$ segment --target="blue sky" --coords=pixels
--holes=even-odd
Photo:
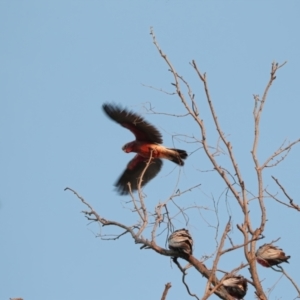
[[[188,63],[194,58],[201,70],[207,72],[211,94],[223,129],[231,142],[249,188],[255,191],[256,185],[254,168],[250,154],[253,138],[253,94],[262,94],[268,79],[272,61],[289,62],[278,73],[272,88],[263,114],[259,158],[264,160],[279,147],[285,139],[292,141],[299,138],[299,71],[300,67],[299,16],[300,3],[296,1],[155,1],[2,1],[0,3],[0,134],[2,143],[0,149],[0,241],[2,252],[0,260],[0,299],[23,296],[24,300],[83,299],[117,299],[121,298],[142,299],[160,299],[165,283],[173,282],[167,299],[185,299],[189,298],[181,282],[181,274],[169,259],[148,250],[142,250],[127,236],[115,241],[104,241],[94,236],[100,232],[104,234],[115,232],[88,222],[81,213],[85,208],[74,195],[63,190],[68,186],[76,190],[104,217],[132,224],[138,219],[129,209],[128,198],[117,195],[113,189],[113,184],[125,167],[132,155],[123,153],[120,148],[133,138],[132,134],[109,120],[103,113],[101,107],[104,102],[115,102],[142,114],[163,133],[165,145],[186,149],[191,154],[199,145],[172,140],[172,134],[199,135],[199,128],[189,119],[147,114],[144,107],[149,102],[157,111],[184,114],[184,108],[176,96],[169,96],[144,86],[148,85],[172,91],[172,77],[153,44],[149,32],[152,25],[158,42],[177,70],[191,85],[209,130],[211,146],[216,144],[216,134],[207,109],[202,86]],[[225,201],[222,182],[214,173],[204,171],[212,168],[201,149],[188,158],[185,166],[180,173],[179,189],[185,189],[201,182],[201,187],[177,200],[179,205],[186,207],[195,205],[203,207],[200,211],[192,210],[189,229],[195,239],[195,254],[199,259],[215,250],[214,229],[207,224],[207,220],[215,225],[217,221],[213,212],[212,197],[220,201],[219,215],[222,226],[228,219],[228,207],[233,214],[234,236],[236,243],[241,242],[241,237],[235,226],[241,219],[233,199]],[[300,226],[299,215],[268,199],[268,220],[264,243],[282,237],[278,244],[292,257],[285,269],[300,284],[297,256],[300,248],[299,237],[293,233]],[[279,178],[296,202],[299,191],[299,146],[296,146],[277,169],[267,169],[265,182],[274,194],[278,189],[270,178],[271,174]],[[149,210],[172,194],[179,172],[171,163],[165,161],[163,170],[145,188]],[[270,295],[270,299],[292,299],[297,296],[290,283],[283,277]],[[187,279],[194,293],[202,296],[204,279],[191,268]],[[281,275],[260,267],[265,290],[272,287]],[[236,254],[223,259],[220,266],[228,272],[244,259]],[[254,299],[251,286],[245,299]],[[177,224],[180,229],[186,225],[178,218]],[[159,242],[164,245],[164,236]]]

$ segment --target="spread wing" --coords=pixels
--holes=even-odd
[[[123,195],[127,195],[129,193],[128,182],[130,182],[132,191],[138,190],[138,182],[141,175],[146,166],[148,159],[141,156],[138,153],[129,163],[127,167],[116,183],[115,185],[117,190],[119,194]],[[145,172],[143,177],[142,186],[146,185],[147,183],[157,175],[160,170],[162,166],[162,159],[153,159]]]
[[[161,144],[163,143],[162,137],[159,131],[152,125],[146,121],[140,116],[137,114],[127,110],[119,106],[111,104],[103,104],[103,109],[109,118],[118,123],[122,126],[130,130],[135,136],[137,141],[144,141]]]

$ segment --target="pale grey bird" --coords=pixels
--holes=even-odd
[[[242,276],[233,276],[223,281],[223,285],[229,294],[237,299],[244,299],[242,298],[246,295],[247,289],[247,280]]]
[[[173,232],[168,239],[169,249],[190,255],[192,255],[193,240],[187,229],[182,228],[184,229],[180,229]]]
[[[265,267],[271,267],[275,265],[277,265],[283,262],[284,262],[288,263],[288,259],[292,256],[286,256],[284,251],[281,249],[271,244],[263,244],[256,252],[256,259],[258,263]]]

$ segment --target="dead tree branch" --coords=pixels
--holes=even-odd
[[[184,285],[185,286],[187,291],[190,296],[194,297],[198,300],[200,300],[198,296],[196,294],[192,293],[191,292],[189,287],[185,280],[185,277],[187,274],[185,269],[181,267],[180,263],[178,261],[176,256],[175,258],[174,256],[173,261],[177,266],[182,273],[182,281]]]
[[[172,286],[171,283],[167,283],[165,286],[164,292],[163,292],[161,300],[166,300],[167,294],[169,290]]]
[[[231,218],[230,218],[223,232],[218,249],[216,255],[214,259],[213,265],[210,276],[207,282],[205,291],[205,295],[202,299],[202,300],[206,300],[211,294],[215,292],[215,289],[212,293],[211,287],[211,284],[212,280],[215,276],[215,275],[219,261],[221,256],[222,250],[223,249],[226,237],[228,234],[230,230],[231,224]]]
[[[261,118],[270,88],[276,78],[276,73],[284,64],[272,63],[270,77],[265,88],[261,100],[258,95],[254,95],[254,106],[253,110],[254,126],[254,134],[251,153],[257,180],[257,192],[251,192],[246,186],[242,172],[238,163],[231,143],[221,127],[215,107],[210,94],[206,73],[202,73],[194,60],[190,63],[205,92],[205,102],[209,109],[209,115],[213,122],[218,139],[217,149],[209,145],[206,123],[201,117],[201,110],[197,102],[191,86],[183,76],[178,74],[168,57],[161,49],[151,28],[150,33],[154,44],[159,54],[166,64],[172,76],[174,93],[148,86],[168,95],[177,95],[186,110],[186,114],[174,115],[168,112],[163,114],[175,117],[190,117],[201,130],[198,137],[178,135],[175,137],[188,143],[197,143],[198,149],[203,149],[212,166],[208,168],[216,172],[224,184],[224,189],[219,199],[225,198],[226,205],[229,198],[233,197],[241,215],[241,221],[236,225],[239,230],[238,234],[242,236],[243,242],[236,245],[233,238],[228,236],[232,228],[230,217],[221,235],[219,230],[222,220],[219,216],[218,208],[219,202],[214,202],[214,208],[217,218],[217,226],[214,226],[217,244],[211,269],[207,268],[203,261],[199,260],[189,253],[166,249],[167,241],[164,248],[157,244],[157,241],[162,234],[167,234],[175,228],[173,224],[174,220],[182,219],[186,225],[190,222],[189,216],[186,211],[192,208],[200,208],[199,206],[181,207],[175,202],[176,198],[199,186],[199,184],[183,191],[179,190],[178,186],[179,176],[171,195],[167,199],[156,204],[153,212],[148,210],[142,188],[143,177],[152,160],[152,153],[138,181],[137,198],[133,193],[129,184],[129,191],[132,201],[128,202],[133,207],[129,208],[139,217],[134,225],[128,225],[112,220],[107,220],[94,210],[92,206],[74,190],[68,187],[64,189],[74,193],[77,197],[89,210],[83,212],[87,219],[98,223],[103,226],[111,226],[118,229],[117,234],[102,235],[108,239],[117,239],[126,234],[130,234],[136,244],[141,244],[140,249],[152,249],[158,254],[170,257],[182,273],[182,281],[189,295],[199,300],[201,299],[195,294],[191,293],[189,286],[186,282],[187,268],[180,265],[178,258],[185,260],[199,272],[207,280],[204,294],[201,300],[207,300],[213,293],[221,299],[232,300],[231,292],[226,285],[227,291],[222,282],[247,266],[252,280],[246,280],[254,286],[256,295],[259,300],[268,300],[257,271],[256,254],[256,244],[258,240],[262,239],[267,220],[267,214],[265,204],[266,193],[280,203],[300,211],[300,206],[296,204],[276,178],[272,177],[288,200],[289,204],[281,201],[266,191],[263,179],[263,172],[266,168],[276,166],[285,159],[292,147],[300,142],[300,138],[286,145],[285,142],[261,164],[258,158],[258,150],[260,138],[260,128]],[[245,261],[219,279],[217,275],[219,263],[225,253],[236,250],[243,247]],[[250,202],[258,202],[260,208],[254,213],[259,216],[258,226],[254,227],[250,212]],[[289,279],[296,289],[300,298],[300,290],[294,281],[280,268],[285,276]],[[161,299],[165,300],[171,284],[167,282]],[[221,154],[225,154],[229,167],[221,165]],[[225,242],[228,237],[231,247],[224,249]],[[192,250],[193,241],[189,239],[190,249]],[[229,215],[233,215],[227,205],[227,211]],[[151,105],[149,110],[153,112]],[[171,210],[175,208],[175,213]],[[143,236],[148,234],[148,238]]]
[[[277,179],[273,176],[271,176],[272,178],[280,188],[284,194],[288,199],[290,203],[290,205],[285,204],[285,203],[278,200],[273,196],[272,195],[268,193],[272,198],[281,203],[297,210],[300,211],[300,206],[294,203],[294,201],[287,193],[284,188],[280,183],[278,179]]]
[[[300,139],[297,140],[291,143],[287,146],[283,148],[282,147],[282,146],[276,151],[265,161],[260,168],[261,170],[265,168],[266,167],[270,167],[278,165],[281,161],[283,161],[288,154],[292,147],[296,144],[300,142]],[[272,160],[279,155],[283,153],[284,152],[286,152],[284,156],[283,156],[277,161],[273,164],[269,166],[268,163]]]
[[[292,283],[296,290],[297,290],[298,294],[297,298],[300,298],[300,289],[296,283],[285,271],[281,266],[282,272],[288,280]]]

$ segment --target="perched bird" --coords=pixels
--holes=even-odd
[[[265,267],[271,267],[275,265],[277,265],[283,262],[284,262],[288,263],[288,259],[292,256],[286,256],[284,252],[279,248],[270,244],[263,244],[256,252],[256,259],[258,263]]]
[[[247,280],[242,276],[233,276],[223,281],[223,285],[228,293],[233,297],[237,299],[244,299],[242,298],[246,295],[247,289]]]
[[[103,104],[103,109],[107,116],[124,127],[130,130],[135,136],[135,140],[126,144],[122,148],[122,150],[127,153],[133,152],[137,153],[133,159],[128,164],[125,170],[115,184],[117,190],[121,195],[125,195],[129,193],[128,182],[130,182],[132,191],[137,190],[139,179],[151,156],[151,161],[143,177],[142,186],[143,186],[156,176],[162,167],[162,159],[167,159],[181,166],[184,165],[183,159],[187,159],[187,151],[178,149],[168,148],[161,145],[163,141],[161,134],[155,127],[146,121],[139,115],[114,104]]]
[[[169,249],[182,253],[189,254],[187,255],[192,255],[193,240],[191,236],[188,231],[189,230],[184,229],[180,229],[175,231],[170,235],[168,239]]]

